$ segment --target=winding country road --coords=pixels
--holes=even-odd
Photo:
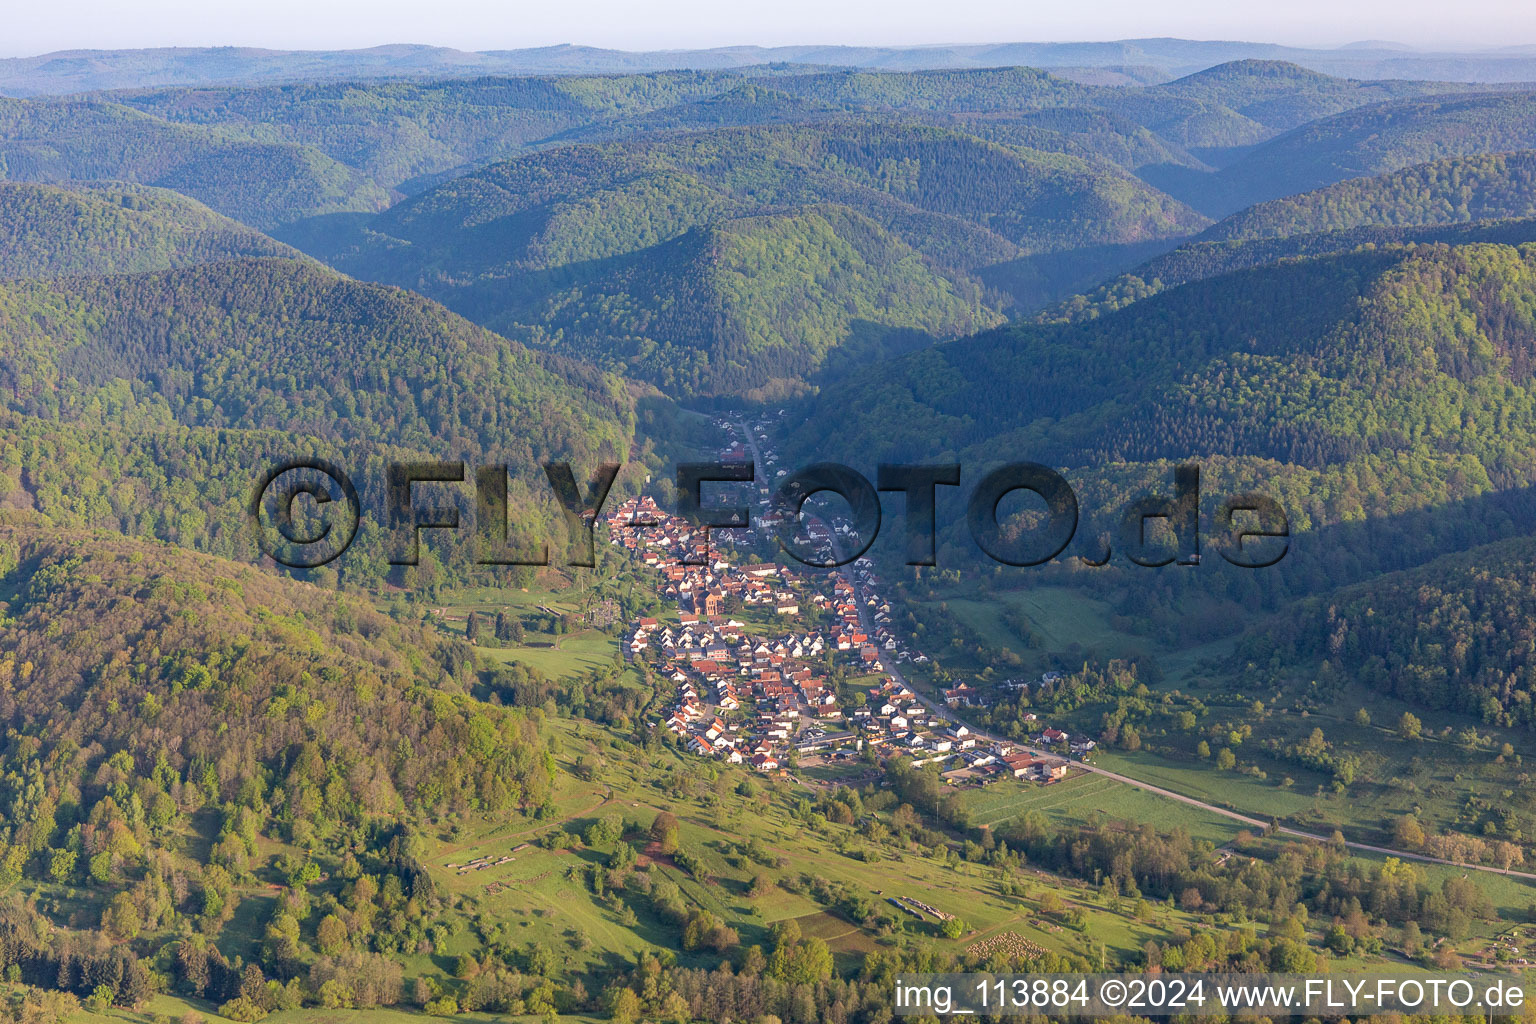
[[[1082,761],[1073,761],[1076,767],[1169,799],[1266,831],[1272,827],[1280,834],[1312,842],[1332,843],[1331,837],[1269,822]],[[913,684],[893,665],[882,667],[885,673],[915,694],[919,702],[945,718],[966,726],[979,739],[994,743],[1006,743],[1037,756],[1060,758],[1057,753],[996,734],[965,721],[951,708],[930,696]],[[1346,840],[1344,844],[1347,848],[1420,862],[1437,864],[1536,881],[1536,873],[1454,861],[1388,847]],[[865,633],[874,637],[874,625],[860,587],[849,565],[835,570],[853,589],[858,617]],[[738,421],[738,426],[751,451],[757,480],[771,485],[756,437],[744,421]],[[836,533],[824,522],[813,515],[806,518],[826,526],[837,558],[843,559],[844,551]]]

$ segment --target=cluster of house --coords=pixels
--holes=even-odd
[[[1008,741],[983,741],[964,724],[946,722],[929,710],[910,688],[890,678],[881,685],[870,689],[864,705],[851,713],[852,722],[863,743],[887,755],[896,754],[911,756],[913,765],[939,764],[946,778],[958,782],[986,782],[1002,776],[1048,782],[1062,778],[1068,769],[1065,759],[1035,756]],[[1067,735],[1057,730],[1049,730],[1042,736],[1050,743],[1067,741]]]
[[[838,576],[833,587],[833,611],[837,620],[832,639],[837,650],[855,652],[861,665],[868,671],[882,671],[881,650],[868,634],[861,620],[856,592],[852,584]],[[883,610],[886,615],[890,610],[886,606]]]
[[[769,441],[767,431],[769,419],[759,418],[748,427],[751,437],[737,437],[737,423],[729,415],[715,420],[716,427],[733,439],[716,451],[720,458],[726,461],[752,461],[753,455],[750,445],[754,438],[761,450],[763,477],[756,481],[756,488],[760,498],[765,499],[770,495],[772,487],[788,474],[787,470],[778,468],[779,454]],[[780,410],[776,418],[782,419],[785,414],[785,410]]]
[[[691,525],[660,510],[649,497],[628,500],[608,517],[611,539],[662,573],[662,594],[676,601],[681,610],[676,627],[650,618],[637,619],[622,641],[626,657],[651,661],[678,687],[664,724],[693,752],[768,771],[780,768],[790,748],[815,749],[838,744],[846,735],[843,714],[825,680],[822,667],[836,652],[852,650],[855,642],[841,630],[831,637],[816,630],[754,636],[743,621],[726,613],[726,597],[734,594],[743,605],[769,605],[782,614],[798,615],[800,598],[787,586],[788,578],[780,566],[769,564],[735,566],[717,557],[700,566],[687,564],[701,549]],[[806,600],[823,607],[833,598],[812,592]]]
[[[880,599],[875,589],[879,583],[871,562],[866,558],[855,559],[851,567],[851,578],[857,581],[857,586],[862,592],[862,600],[868,611],[873,634],[870,640],[880,653],[881,657],[899,662],[911,662],[917,664],[926,664],[929,660],[927,656],[909,647],[895,631],[891,621],[891,610],[888,603]]]
[[[660,573],[660,592],[681,609],[677,625],[646,617],[634,622],[622,641],[626,658],[649,661],[677,687],[663,724],[689,751],[770,772],[783,768],[791,750],[804,754],[873,749],[882,756],[911,756],[916,764],[938,763],[950,780],[986,782],[1002,776],[1052,782],[1068,772],[1064,758],[1035,756],[1008,742],[980,742],[968,727],[936,715],[903,683],[892,677],[868,691],[859,705],[844,710],[825,679],[826,667],[838,658],[865,672],[885,672],[883,659],[926,661],[925,655],[904,648],[891,627],[891,608],[875,594],[876,579],[871,564],[859,558],[847,574],[805,578],[830,582],[830,594],[806,586],[799,597],[783,567],[771,564],[737,566],[711,553],[704,531],[662,510],[649,496],[627,500],[606,516],[611,540]],[[832,611],[829,629],[758,637],[726,608],[767,605],[786,615],[799,614],[801,600]],[[987,696],[967,683],[943,692],[950,708],[984,706]],[[1078,755],[1093,749],[1092,740],[1073,743],[1066,733],[1049,728],[1040,735],[1047,745],[1068,745]],[[739,442],[722,454],[749,457]]]
[[[708,619],[722,616],[732,599],[744,606],[763,606],[785,615],[798,615],[801,601],[790,587],[781,567],[770,563],[736,567],[709,549],[707,531],[660,509],[649,496],[626,500],[606,516],[612,541],[635,555],[642,563],[658,570],[662,574],[661,595]],[[825,603],[825,597],[818,595],[819,603]]]
[[[678,689],[664,724],[693,753],[745,764],[764,772],[780,769],[790,748],[808,752],[851,738],[834,694],[810,662],[827,650],[822,638],[814,634],[755,640],[727,633],[728,649],[725,656],[699,659],[671,658],[666,665],[669,679]],[[708,631],[732,627],[687,622],[693,616],[683,615],[685,631],[695,624]],[[641,619],[636,629],[658,629],[653,620]]]

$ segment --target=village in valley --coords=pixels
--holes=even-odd
[[[645,616],[630,624],[622,641],[623,656],[664,675],[677,690],[661,724],[691,753],[780,774],[812,766],[870,763],[894,756],[910,757],[914,766],[936,764],[950,785],[982,785],[1004,777],[1050,784],[1069,775],[1072,757],[1087,758],[1095,742],[1042,726],[1036,747],[975,731],[959,719],[964,708],[983,707],[994,695],[964,682],[942,691],[942,701],[916,693],[896,665],[926,665],[928,658],[898,638],[891,626],[891,608],[878,594],[879,581],[869,560],[860,558],[834,572],[757,561],[737,564],[723,552],[744,530],[708,530],[665,511],[646,495],[607,510],[605,517],[611,543],[657,573],[660,595],[678,608],[677,622]],[[758,460],[756,497],[766,504],[774,454],[761,455],[757,438],[748,433],[719,450],[722,460]],[[808,516],[803,524],[811,542],[828,554],[846,527]],[[752,529],[772,528],[774,513],[765,510]],[[1009,680],[1004,687],[1028,689],[1029,681]],[[730,420],[718,424],[737,433]]]

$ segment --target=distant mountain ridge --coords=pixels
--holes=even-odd
[[[432,81],[327,81],[284,85],[141,88],[55,99],[0,99],[0,180],[51,181],[118,180],[174,189],[261,230],[324,213],[372,212],[490,163],[563,143],[620,141],[736,127],[889,123],[954,129],[991,142],[1113,164],[1177,198],[1225,215],[1239,204],[1284,193],[1283,171],[1264,164],[1265,155],[1286,136],[1386,102],[1419,103],[1423,118],[1468,94],[1521,95],[1513,90],[1436,81],[1371,82],[1337,78],[1275,60],[1244,59],[1154,86],[1086,84],[1027,66],[890,73],[860,70],[819,71],[788,65],[771,68],[652,72],[612,76],[469,77]],[[1313,186],[1351,175],[1320,166],[1307,179]]]
[[[1536,55],[1519,48],[1475,53],[1409,51],[1396,44],[1353,44],[1333,50],[1290,47],[1270,43],[1162,38],[1093,42],[1027,42],[925,46],[798,45],[767,47],[745,45],[693,50],[627,51],[572,45],[474,52],[426,45],[402,44],[347,50],[286,51],[243,47],[210,47],[121,50],[73,50],[0,60],[0,94],[27,96],[144,86],[449,77],[507,74],[608,74],[680,69],[721,69],[783,64],[907,71],[929,68],[975,68],[1022,64],[1046,68],[1150,68],[1175,77],[1237,59],[1286,60],[1323,73],[1360,78],[1423,78],[1484,82],[1536,81]]]

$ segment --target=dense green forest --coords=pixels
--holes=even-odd
[[[1095,317],[1176,285],[1286,259],[1348,252],[1356,248],[1417,242],[1520,244],[1536,240],[1536,209],[1533,186],[1536,157],[1528,151],[1445,158],[1374,177],[1354,178],[1294,196],[1256,204],[1214,224],[1189,241],[1081,294],[1049,305],[1035,316],[1045,322]]]
[[[348,598],[209,557],[95,534],[13,527],[3,533],[6,599],[5,712],[15,731],[6,746],[7,769],[56,794],[42,817],[35,803],[10,803],[4,808],[12,839],[28,856],[75,844],[83,879],[98,853],[108,879],[134,876],[133,855],[155,859],[156,840],[189,828],[188,815],[220,808],[228,819],[255,814],[228,844],[236,868],[255,852],[238,833],[257,830],[318,851],[350,840],[373,819],[424,810],[439,813],[470,806],[535,810],[547,797],[552,779],[536,734],[520,715],[495,713],[456,697],[472,660],[418,628],[403,626]],[[52,713],[61,702],[74,710],[66,720]],[[115,652],[110,665],[98,661],[102,651]],[[163,726],[175,722],[172,742]]]
[[[250,489],[261,471],[298,455],[323,456],[347,470],[364,494],[363,540],[340,566],[379,582],[388,568],[381,534],[385,461],[468,460],[473,465],[501,462],[509,467],[511,517],[529,532],[545,532],[560,521],[541,467],[544,460],[569,460],[579,475],[629,454],[634,426],[633,398],[624,384],[588,366],[530,350],[475,326],[421,297],[393,288],[353,282],[303,260],[268,259],[221,262],[156,273],[12,283],[0,288],[0,323],[7,341],[0,358],[9,424],[3,456],[5,501],[15,507],[36,508],[60,524],[117,525],[130,534],[158,537],[239,559],[256,556],[245,522]],[[466,547],[452,557],[461,563],[473,560]]]
[[[10,284],[5,291],[5,385],[11,409],[23,414],[110,425],[127,411],[105,411],[101,393],[107,389],[183,425],[241,429],[278,429],[343,441],[381,440],[410,447],[478,456],[505,453],[531,463],[533,441],[592,461],[620,450],[624,396],[615,383],[585,367],[529,351],[485,331],[406,291],[351,281],[302,261],[272,259],[211,264],[160,273]]]
[[[239,132],[260,141],[310,147],[390,188],[409,188],[409,183],[504,156],[578,126],[617,118],[627,120],[731,89],[743,77],[738,73],[681,72],[619,77],[498,78],[378,84],[344,83],[289,85],[277,87],[138,90],[113,95],[113,99],[166,122]]]
[[[1536,241],[1536,217],[1505,220],[1482,220],[1459,224],[1406,227],[1365,227],[1238,241],[1191,241],[1151,259],[1129,271],[1103,281],[1086,292],[1049,304],[1029,318],[1040,323],[1067,322],[1101,316],[1170,288],[1211,277],[1293,259],[1347,254],[1359,250],[1414,244],[1462,245],[1484,243],[1517,246]]]
[[[446,183],[371,219],[323,219],[285,233],[296,245],[356,275],[415,288],[510,336],[606,362],[676,393],[781,393],[811,378],[828,351],[855,337],[855,321],[952,337],[996,324],[1001,300],[969,272],[1023,254],[1146,241],[1190,232],[1204,221],[1122,173],[1097,169],[1077,158],[1003,147],[945,129],[851,126],[714,131],[665,142],[568,147],[510,161]]]
[[[1358,81],[1333,77],[1279,60],[1234,60],[1170,82],[1158,84],[1139,91],[1125,90],[1107,105],[1122,110],[1164,138],[1223,164],[1226,152],[1253,145],[1330,115],[1397,98],[1467,91],[1467,86],[1405,81]]]
[[[54,183],[85,180],[115,180],[162,187],[181,192],[228,216],[262,229],[299,216],[345,210],[376,210],[388,204],[389,193],[357,172],[312,148],[286,143],[262,143],[225,130],[173,124],[110,101],[80,100],[45,103],[0,99],[0,179]]]
[[[1095,319],[1069,324],[1016,326],[908,354],[859,377],[828,386],[790,448],[867,467],[876,461],[959,459],[978,476],[1011,456],[1060,467],[1078,490],[1084,519],[1079,534],[1086,557],[1100,557],[1092,538],[1118,529],[1116,517],[1138,493],[1163,490],[1177,460],[1197,460],[1207,496],[1260,490],[1281,502],[1293,530],[1316,531],[1337,523],[1385,522],[1404,513],[1527,486],[1533,470],[1532,310],[1536,308],[1536,253],[1528,246],[1477,245],[1388,247],[1261,267],[1179,286]],[[1348,556],[1309,558],[1276,572],[1302,591],[1349,578],[1350,567],[1393,532],[1376,537],[1361,529],[1336,542]],[[977,557],[958,513],[946,517],[950,555],[963,561]],[[1456,544],[1455,532],[1436,528],[1444,543]]]
[[[110,178],[178,189],[235,218],[262,228],[333,211],[369,211],[388,204],[393,189],[413,193],[443,178],[532,147],[587,137],[611,140],[687,130],[839,120],[935,124],[997,141],[1148,171],[1148,180],[1198,204],[1264,187],[1279,195],[1296,189],[1236,179],[1274,178],[1277,172],[1237,170],[1205,188],[1198,184],[1232,152],[1272,139],[1313,119],[1389,100],[1470,93],[1473,87],[1451,82],[1363,82],[1334,78],[1277,61],[1243,60],[1149,87],[1086,85],[1031,68],[1005,67],[907,72],[817,71],[791,67],[595,76],[499,78],[357,84],[344,82],[137,89],[62,99],[0,101],[0,179],[52,181]],[[1444,154],[1436,151],[1398,162],[1397,166]],[[1517,147],[1483,138],[1484,149]],[[1419,115],[1443,113],[1426,105]]]
[[[1356,178],[1300,195],[1259,204],[1215,224],[1200,235],[1202,242],[1274,238],[1371,226],[1417,226],[1532,217],[1536,212],[1536,152],[1448,157],[1372,178]]]
[[[440,1017],[890,1024],[892,981],[903,972],[953,970],[1345,971],[1503,964],[1536,915],[1531,865],[1536,807],[1519,789],[1536,714],[1536,541],[1536,124],[1529,87],[1334,77],[1237,44],[1186,44],[1234,59],[1174,66],[1179,41],[1145,40],[1116,54],[1158,54],[1157,66],[1016,67],[1029,46],[991,50],[996,66],[870,67],[834,47],[768,65],[731,51],[693,70],[636,53],[613,74],[557,74],[616,59],[564,48],[522,57],[385,48],[355,61],[411,80],[342,79],[306,57],[223,53],[207,67],[308,67],[307,80],[176,85],[182,57],[144,57],[143,89],[0,102],[0,1013],[27,1024],[225,1020],[331,1024],[386,1007]],[[766,480],[811,463],[961,462],[963,487],[939,489],[939,568],[898,565],[894,494],[873,575],[803,573],[763,534],[714,539],[715,564],[684,572],[676,536],[643,557],[598,537],[596,566],[571,565],[545,461],[569,461],[581,490],[602,463],[624,463],[608,505],[642,492],[672,510],[672,469],[751,440]],[[967,530],[963,493],[994,465],[1025,459],[1060,469],[1081,500],[1077,543],[1051,564],[1019,572],[983,559]],[[258,546],[251,494],[263,470],[302,455],[345,468],[361,492],[356,544],[324,569],[284,571]],[[441,460],[506,466],[509,550],[552,541],[552,565],[489,565],[473,479],[423,485],[416,500],[457,509],[461,531],[434,530],[409,568],[386,510],[388,463]],[[1204,560],[1168,569],[1130,566],[1123,511],[1199,463]],[[1219,497],[1251,490],[1275,498],[1289,520],[1288,557],[1264,571],[1228,567],[1212,526]],[[995,768],[1022,743],[1068,758],[1047,725],[1096,742],[1045,785]],[[964,685],[975,695],[911,730],[875,707]],[[771,679],[796,680],[793,721],[752,765],[781,703]],[[1003,540],[1015,543],[1039,518],[1018,502],[1004,509]],[[100,65],[28,75],[117,82],[120,63]],[[781,562],[765,592],[723,563]],[[310,501],[298,518],[312,526],[340,503]],[[713,587],[725,614],[695,625]],[[740,692],[715,704],[714,672]]]
[[[13,526],[0,528],[0,579],[3,698],[9,728],[0,755],[5,781],[3,874],[8,888],[25,875],[93,894],[105,949],[38,942],[29,914],[7,908],[7,964],[22,964],[30,982],[89,995],[103,984],[123,1006],[144,1000],[153,984],[141,961],[111,949],[148,934],[182,934],[161,950],[177,984],[190,994],[212,996],[238,1019],[243,997],[257,1013],[301,967],[304,927],[332,954],[335,926],[306,888],[325,878],[316,862],[344,862],[353,935],[347,956],[316,963],[317,987],[333,972],[355,990],[400,971],[366,948],[393,952],[425,933],[437,905],[410,823],[468,808],[533,815],[550,799],[555,772],[533,713],[498,709],[467,697],[473,655],[417,626],[397,624],[363,602],[214,558],[99,534]],[[275,847],[288,885],[271,915],[261,961],[276,980],[274,995],[254,961],[243,974],[207,939],[237,918],[254,870],[265,871]]]
[[[1536,551],[1531,541],[1524,539],[1475,548],[1403,573],[1388,575],[1302,603],[1279,623],[1246,640],[1241,655],[1254,662],[1309,660],[1326,681],[1342,676],[1436,711],[1459,710],[1492,724],[1530,727],[1536,720],[1536,668],[1531,659]]]
[[[1206,189],[1191,180],[1190,202],[1209,214],[1228,213],[1256,202],[1313,189],[1349,178],[1381,174],[1441,158],[1526,150],[1536,147],[1536,93],[1516,92],[1403,100],[1353,109],[1303,126],[1257,148],[1221,171]]]
[[[1483,476],[1513,482],[1529,472],[1517,426],[1527,421],[1530,314],[1536,255],[1527,247],[1477,245],[1386,248],[1265,267],[1187,284],[1100,318],[1070,325],[1018,326],[914,353],[828,395],[827,421],[808,424],[807,436],[825,436],[837,422],[839,443],[847,452],[878,449],[894,458],[1007,442],[1057,464],[1174,458],[1183,452],[1259,458],[1316,470],[1389,454],[1394,464],[1415,438],[1440,462],[1451,440],[1458,455],[1476,455]]]
[[[910,348],[934,336],[956,336],[998,323],[1002,318],[982,304],[979,289],[936,273],[916,251],[847,207],[808,207],[794,214],[736,219],[719,226],[694,229],[674,240],[583,268],[548,272],[534,279],[545,287],[516,289],[488,280],[449,298],[462,312],[528,344],[579,357],[678,394],[731,394],[764,401],[800,391],[839,347],[869,356],[893,345]]]
[[[985,132],[988,125],[1064,128],[1091,112],[1139,127],[1174,155],[1186,146],[1211,149],[1262,141],[1311,120],[1379,101],[1436,93],[1469,92],[1466,84],[1399,81],[1363,82],[1335,78],[1278,61],[1237,61],[1145,89],[1095,87],[1028,67],[912,71],[904,74],[783,67],[596,77],[496,78],[377,84],[328,83],[247,88],[215,87],[136,90],[112,94],[112,99],[171,122],[230,128],[263,139],[312,146],[390,187],[508,153],[530,143],[736,125],[808,122],[835,115],[940,117]],[[1058,135],[1064,144],[1085,133],[1073,127]]]
[[[117,274],[162,270],[224,260],[278,256],[299,258],[298,252],[173,191],[123,184],[70,186],[0,183],[0,279]]]

